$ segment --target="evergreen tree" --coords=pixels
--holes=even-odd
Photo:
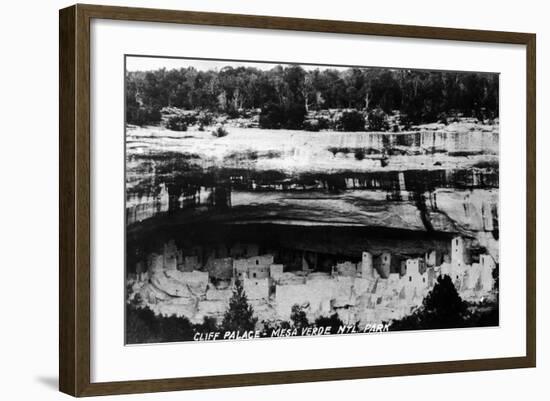
[[[226,312],[222,324],[223,329],[227,331],[247,331],[254,330],[257,320],[254,316],[254,312],[252,306],[248,304],[248,300],[241,282],[237,279],[232,297],[229,303],[229,308]]]
[[[195,332],[194,328],[190,321],[184,317],[156,315],[155,312],[148,307],[137,307],[134,301],[126,303],[126,343],[131,344],[161,342],[184,341],[191,341]]]
[[[291,315],[290,317],[292,321],[295,328],[300,329],[305,328],[309,326],[309,323],[306,314],[298,304],[294,304],[291,309]]]
[[[469,326],[471,317],[468,311],[468,306],[466,302],[462,300],[455,287],[449,275],[439,276],[434,287],[423,300],[423,304],[414,313],[399,320],[392,322],[389,330],[406,330],[456,328]]]
[[[339,327],[343,325],[344,324],[342,320],[341,320],[336,312],[329,317],[326,317],[322,316],[317,318],[315,321],[315,326],[318,327],[331,327],[331,334],[337,334]]]

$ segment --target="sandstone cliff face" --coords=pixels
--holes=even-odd
[[[205,224],[260,223],[270,223],[309,226],[319,225],[330,226],[369,227],[427,232],[431,231],[475,237],[480,233],[488,241],[491,233],[498,232],[498,189],[484,189],[462,190],[442,188],[419,193],[404,191],[399,192],[400,199],[392,200],[385,191],[367,190],[350,190],[335,196],[328,193],[310,192],[271,192],[263,193],[236,191],[232,194],[231,209],[187,209],[165,215],[161,214],[149,222],[144,221],[140,227],[168,225],[172,226],[190,224],[201,222]],[[130,228],[130,232],[135,232],[135,228]]]
[[[399,133],[379,132],[311,132],[287,130],[271,130],[247,128],[230,128],[228,136],[220,138],[198,131],[176,132],[158,128],[133,128],[128,130],[127,135],[129,163],[134,163],[150,155],[156,158],[164,153],[179,154],[192,165],[204,168],[223,165],[234,168],[252,168],[258,170],[284,170],[288,172],[305,171],[318,171],[350,169],[360,171],[370,171],[375,167],[381,170],[396,170],[392,166],[392,156],[407,154],[407,168],[425,168],[429,167],[422,158],[416,160],[415,156],[427,155],[456,158],[455,162],[456,166],[470,164],[472,158],[468,159],[462,156],[498,155],[499,141],[499,124],[491,125],[464,122],[445,125],[429,125],[417,127],[417,131]],[[337,153],[344,153],[360,149],[366,151],[366,158],[359,160],[355,159],[352,153],[349,159],[335,157]],[[369,164],[370,159],[377,160],[382,153],[388,157],[387,164]],[[131,183],[132,175],[128,175]]]
[[[496,188],[489,190],[456,191],[446,190],[439,190],[430,194],[429,218],[437,230],[455,232],[476,238],[478,245],[483,246],[498,264],[499,262],[498,228],[499,192]]]
[[[143,305],[149,307],[158,314],[168,316],[174,315],[180,317],[186,317],[193,323],[197,324],[203,322],[204,317],[222,318],[228,306],[228,302],[232,293],[231,289],[218,290],[209,282],[208,273],[199,271],[187,272],[182,272],[175,270],[162,270],[143,274],[141,278],[132,286],[133,292],[128,296],[132,298],[138,293]]]
[[[337,265],[337,258],[358,258],[367,249],[377,255],[387,251],[406,259],[434,250],[448,252],[448,239],[457,234],[467,238],[472,246],[499,262],[498,233],[499,206],[498,126],[464,121],[457,124],[423,126],[407,133],[275,131],[230,127],[228,136],[220,138],[193,130],[181,133],[153,128],[135,128],[128,131],[127,190],[127,233],[131,246],[142,253],[143,244],[165,232],[171,232],[188,247],[183,253],[194,262],[185,263],[186,271],[160,269],[147,273],[145,279],[133,285],[131,290],[158,314],[184,316],[199,324],[207,316],[222,320],[232,294],[231,288],[219,286],[218,280],[227,280],[227,254],[214,257],[218,264],[206,262],[215,248],[245,239],[263,247],[276,245],[282,253],[301,253],[302,265],[308,253],[326,255],[325,265]],[[358,321],[376,322],[401,317],[420,304],[426,293],[426,287],[396,284],[391,273],[378,280],[349,277],[329,278],[325,273],[313,273],[309,279],[292,273],[281,273],[276,283],[252,281],[246,283],[250,302],[261,321],[274,322],[289,319],[292,305],[299,304],[310,320],[336,312],[345,323]],[[456,285],[464,295],[476,300],[483,292],[473,277],[465,276]],[[227,227],[234,237],[225,236]],[[272,237],[264,236],[267,229]],[[208,273],[216,278],[209,281]]]
[[[462,191],[444,189],[440,189],[428,194],[430,210],[433,213],[440,213],[456,223],[464,230],[475,232],[479,231],[490,232],[498,229],[498,215],[499,193],[497,189]]]
[[[425,232],[459,233],[474,238],[498,260],[498,124],[484,125],[470,120],[447,125],[437,124],[425,125],[407,133],[345,132],[257,131],[249,128],[233,128],[227,137],[217,138],[192,131],[182,133],[150,128],[129,130],[128,143],[127,223],[130,231],[137,232],[143,227],[173,226],[197,223],[246,224],[250,222],[298,225],[318,225],[357,226]],[[357,150],[366,151],[365,156],[357,157]]]

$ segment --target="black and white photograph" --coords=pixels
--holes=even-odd
[[[352,396],[374,401],[544,400],[550,374],[550,347],[545,346],[550,320],[549,272],[550,210],[550,185],[543,171],[550,171],[550,112],[550,26],[543,2],[464,1],[447,8],[437,0],[369,2],[207,0],[111,1],[85,2],[24,0],[4,3],[2,80],[1,213],[2,319],[0,400],[59,401],[78,398],[143,401],[333,401]]]
[[[424,70],[396,68],[127,55],[125,59],[125,344],[201,341],[228,341],[340,335],[383,335],[391,331],[453,329],[499,326],[499,73],[489,72]]]

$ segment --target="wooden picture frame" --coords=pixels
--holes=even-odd
[[[62,392],[75,396],[87,396],[229,387],[397,376],[534,367],[536,362],[536,278],[535,274],[536,218],[536,167],[535,162],[536,80],[536,38],[535,34],[338,21],[165,10],[87,5],[79,4],[60,10],[59,19],[60,36],[59,103],[60,140],[59,191],[60,256],[59,329],[59,387]],[[263,372],[214,376],[92,383],[90,379],[90,295],[90,96],[90,21],[95,18],[117,20],[191,24],[217,26],[351,34],[459,41],[485,42],[522,45],[526,47],[527,94],[527,115],[526,122],[527,160],[526,295],[526,356],[520,357],[450,361],[426,363],[321,369],[297,371]]]

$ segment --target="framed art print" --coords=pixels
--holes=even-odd
[[[533,34],[84,5],[60,10],[60,390],[75,396],[147,392],[528,367],[535,367],[535,38]]]

